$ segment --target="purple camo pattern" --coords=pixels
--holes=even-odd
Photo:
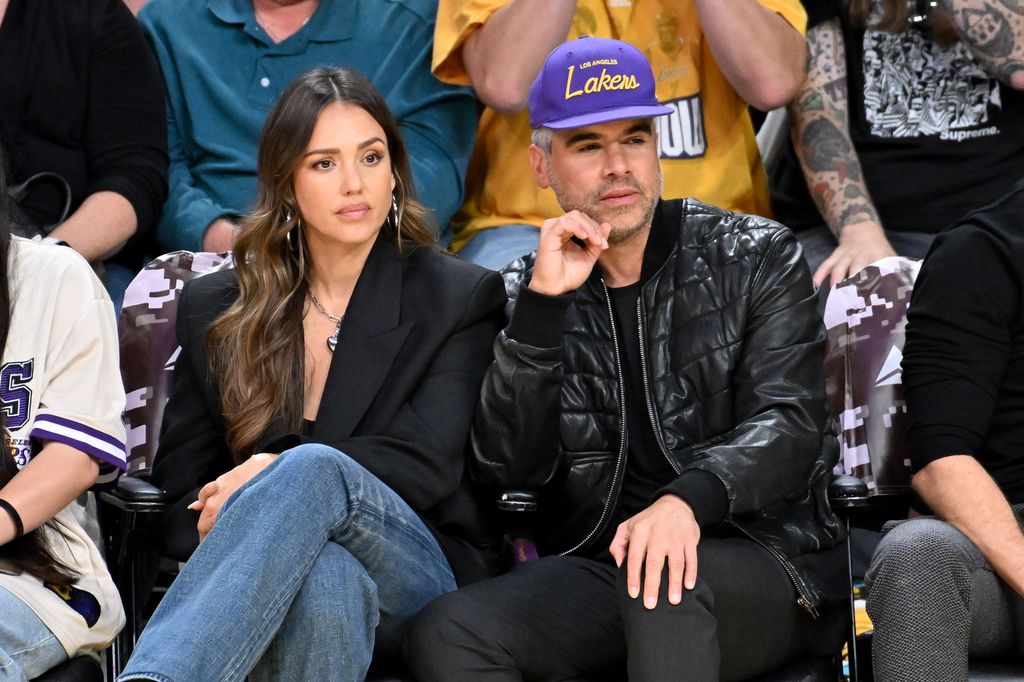
[[[912,291],[920,266],[920,260],[902,257],[889,257],[871,264],[834,286],[828,296],[824,317],[827,334],[825,369],[827,401],[838,426],[841,454],[837,469],[865,480],[871,495],[901,494],[909,491],[910,471],[905,439],[907,416],[901,381],[901,361],[905,338],[906,314]]]
[[[205,274],[234,266],[230,253],[219,254],[203,252],[176,251],[158,257],[145,266],[127,288],[119,320],[120,366],[127,402],[123,418],[127,432],[126,445],[129,475],[146,475],[155,457],[164,407],[170,392],[175,361],[180,351],[175,332],[178,297],[186,283]]]

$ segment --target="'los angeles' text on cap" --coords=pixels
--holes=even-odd
[[[547,58],[529,93],[529,110],[531,127],[572,128],[632,118],[649,118],[671,113],[671,109],[659,103],[655,95],[655,82],[652,70],[645,56],[634,46],[617,40],[585,36],[561,44]]]

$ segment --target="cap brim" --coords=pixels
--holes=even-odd
[[[669,114],[674,111],[671,107],[660,105],[647,105],[641,106],[618,107],[604,110],[599,110],[555,121],[543,122],[540,126],[556,129],[574,128],[627,119],[638,118],[652,118]]]

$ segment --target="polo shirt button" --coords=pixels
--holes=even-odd
[[[266,77],[264,77],[260,79],[260,85],[265,88],[270,86],[270,79]]]

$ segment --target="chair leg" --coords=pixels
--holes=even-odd
[[[138,626],[141,621],[141,602],[138,551],[136,526],[138,522],[138,514],[131,511],[123,510],[118,513],[112,514],[110,536],[117,539],[111,544],[115,551],[110,567],[115,583],[122,598],[126,617],[125,626],[114,640],[109,650],[108,665],[108,675],[112,680],[123,670],[131,654],[138,635]]]
[[[852,554],[852,545],[850,537],[850,525],[849,516],[845,514],[844,521],[847,533],[846,545],[849,610],[849,639],[847,647],[849,666],[849,682],[859,682],[859,676],[857,654],[856,610],[853,585]]]

